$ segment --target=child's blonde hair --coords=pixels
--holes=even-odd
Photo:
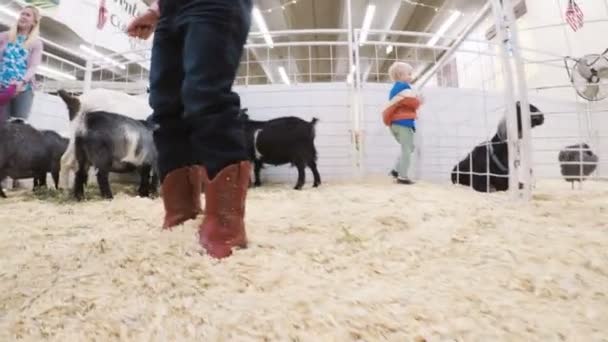
[[[413,67],[409,64],[404,62],[394,62],[389,68],[388,72],[390,79],[394,82],[400,80],[403,75],[411,75],[413,71]]]
[[[34,22],[32,27],[25,40],[24,45],[28,49],[32,43],[39,38],[40,30],[41,12],[34,6],[28,5],[23,8],[22,11],[29,9],[33,11],[34,17]],[[9,42],[15,42],[17,37],[18,27],[18,21],[11,27],[8,34],[9,36]]]

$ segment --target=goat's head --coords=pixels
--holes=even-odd
[[[535,105],[529,104],[531,128],[542,125],[544,122],[544,115]],[[507,140],[507,131],[506,118],[500,121],[498,128],[497,134],[501,140]],[[516,106],[518,134],[520,140],[523,136],[522,131],[521,108],[520,101],[517,101]]]
[[[529,109],[531,117],[530,116],[531,127],[534,128],[534,127],[542,125],[544,122],[544,114],[535,106],[531,104],[529,104]],[[521,122],[521,105],[520,101],[517,101],[517,110],[518,126],[518,130],[521,138],[522,123]]]
[[[81,104],[79,99],[67,93],[67,91],[66,91],[62,89],[58,90],[58,92],[59,97],[66,103],[68,109],[68,113],[70,121],[71,121],[75,118],[78,113],[80,109]]]

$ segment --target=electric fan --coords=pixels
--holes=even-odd
[[[565,63],[566,67],[571,82],[578,94],[583,98],[589,101],[600,101],[608,97],[608,48],[601,54],[589,54],[577,59],[572,57],[565,57]]]

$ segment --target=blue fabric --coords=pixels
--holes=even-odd
[[[402,91],[406,90],[411,89],[411,88],[410,84],[405,82],[397,81],[394,85],[390,92],[389,99],[390,100],[392,100],[396,95]]]
[[[392,121],[391,125],[397,125],[407,127],[409,127],[415,130],[416,127],[414,119],[405,119],[401,120],[398,120]]]
[[[12,81],[22,81],[27,71],[28,55],[29,53],[23,44],[26,38],[25,34],[17,36],[16,41],[7,43],[2,59],[2,64],[0,68],[0,86],[7,87]],[[25,85],[25,90],[29,90],[31,88],[29,83]]]
[[[239,95],[233,91],[232,87],[250,28],[252,0],[182,0],[177,1],[160,1],[161,15],[154,36],[151,62],[149,103],[154,112],[151,120],[159,126],[154,132],[154,139],[158,154],[158,166],[161,179],[171,171],[189,165],[205,165],[211,178],[219,171],[228,165],[248,159],[244,132],[239,117],[241,103]]]
[[[402,91],[406,90],[411,89],[411,88],[410,84],[405,82],[397,81],[394,85],[390,92],[389,99],[390,100],[391,100],[398,94]],[[415,130],[416,126],[415,121],[414,119],[403,119],[401,120],[395,120],[391,122],[391,124],[396,125],[407,127],[409,127]]]

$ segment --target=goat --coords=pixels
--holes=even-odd
[[[313,118],[311,123],[296,117],[282,117],[266,121],[258,121],[250,120],[247,114],[247,109],[243,109],[240,114],[244,124],[249,158],[254,164],[254,173],[255,179],[254,186],[261,186],[260,174],[263,164],[278,165],[290,164],[297,167],[298,173],[298,179],[294,189],[301,190],[305,182],[305,171],[306,165],[310,168],[314,177],[313,187],[318,187],[321,183],[321,178],[317,168],[317,151],[314,144],[315,134],[315,126],[319,119]]]
[[[509,188],[509,170],[506,119],[503,118],[500,122],[496,133],[489,142],[485,142],[476,146],[469,154],[452,169],[451,178],[453,184],[459,184],[467,186],[472,186],[474,190],[481,192],[489,192],[492,187],[497,191],[507,191]],[[532,127],[541,126],[544,122],[544,114],[536,107],[530,104],[531,122]],[[522,133],[521,108],[519,100],[516,105],[517,111],[517,121],[519,136],[521,139]]]
[[[567,182],[571,182],[573,189],[574,187],[574,182],[578,181],[581,184],[590,174],[594,172],[598,165],[599,157],[591,150],[589,145],[585,143],[582,144],[578,144],[565,147],[562,151],[559,152],[558,159],[561,169],[561,174]]]
[[[81,102],[83,96],[78,99],[60,91],[60,96],[66,103],[70,113],[72,138],[70,142],[72,149],[68,149],[62,158],[62,170],[65,166],[76,170],[76,174],[74,186],[74,195],[78,201],[84,198],[84,185],[87,180],[87,172],[90,166],[97,168],[97,179],[102,198],[112,199],[113,197],[108,178],[110,172],[123,173],[138,171],[141,178],[138,193],[142,198],[156,192],[158,184],[157,161],[157,155],[152,136],[152,126],[145,120],[137,120],[115,112],[100,110],[87,111],[88,108],[101,107],[100,100],[106,98],[107,94],[114,93],[103,90],[97,99],[91,92],[83,99],[89,102]],[[127,104],[113,103],[105,107],[128,108]],[[134,100],[131,96],[124,94],[130,100]]]
[[[0,129],[0,182],[7,177],[14,179],[34,178],[34,190],[40,187],[46,187],[47,172],[51,172],[56,188],[58,185],[59,164],[61,156],[67,147],[67,139],[63,138],[53,131],[40,131],[30,125],[19,120],[6,122]],[[0,197],[7,197],[0,186]]]
[[[59,189],[59,178],[61,157],[66,150],[69,143],[68,139],[63,137],[56,132],[51,130],[42,130],[41,132],[43,136],[44,144],[47,148],[49,160],[48,170],[51,174],[56,189]],[[34,182],[34,187],[39,186],[46,186],[46,177],[38,181],[38,185],[35,178]]]
[[[122,113],[137,117],[144,117],[150,114],[152,110],[146,100],[117,91],[99,88],[90,90],[82,94],[78,97],[71,96],[64,90],[58,90],[58,96],[66,103],[70,122],[70,141],[68,147],[61,160],[61,167],[59,181],[61,188],[68,188],[68,178],[70,170],[76,172],[77,166],[74,147],[76,129],[83,127],[82,122],[84,116],[87,112],[98,111],[105,111],[115,113]]]

